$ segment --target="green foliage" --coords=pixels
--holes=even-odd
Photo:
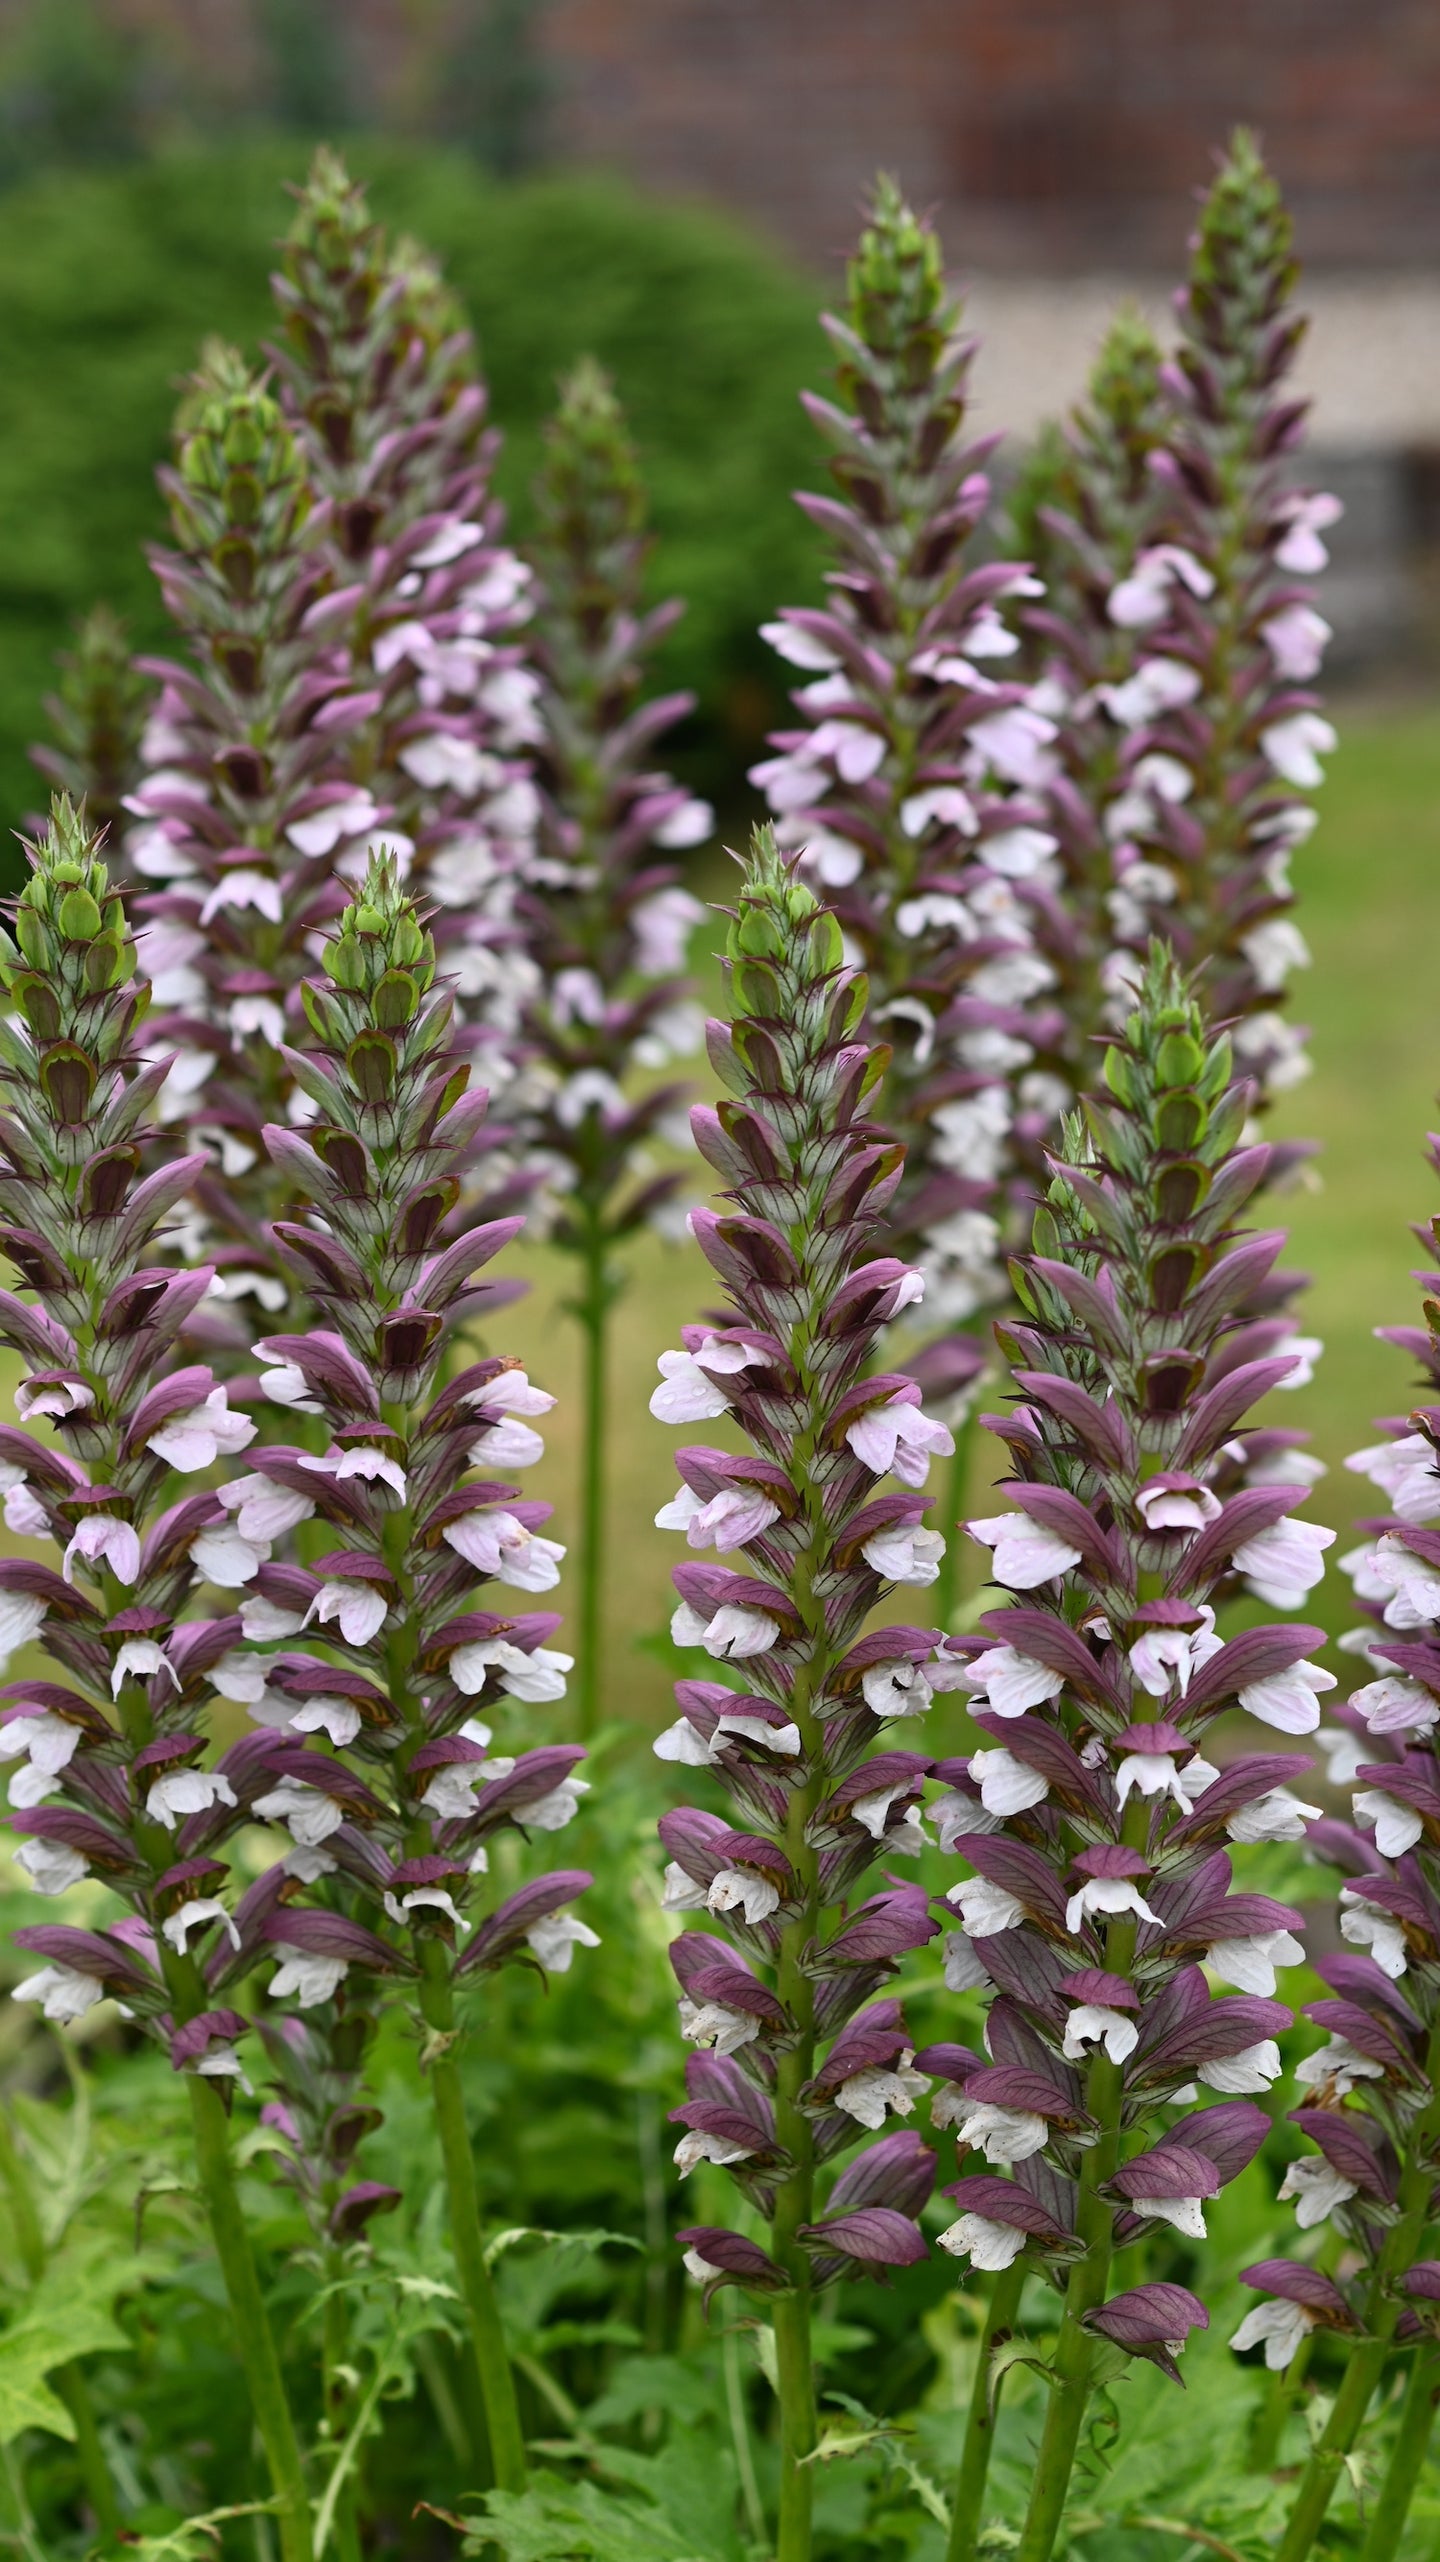
[[[346,150],[388,229],[415,232],[442,264],[478,333],[496,421],[506,433],[498,481],[523,535],[556,378],[591,353],[610,371],[635,435],[657,529],[650,593],[686,596],[689,610],[662,653],[661,681],[695,687],[702,707],[690,734],[692,778],[728,784],[779,708],[758,625],[780,595],[811,596],[817,587],[814,543],[788,493],[812,468],[811,441],[795,395],[817,364],[816,289],[731,223],[701,212],[649,206],[616,183],[567,177],[496,186],[456,154],[360,140]],[[152,471],[167,449],[175,380],[192,372],[201,335],[210,330],[252,352],[276,325],[265,282],[288,211],[284,188],[304,178],[302,150],[273,140],[40,179],[0,199],[0,337],[6,349],[6,398],[0,422],[0,514],[6,526],[6,574],[0,594],[0,797],[13,814],[34,803],[25,746],[41,732],[40,701],[73,621],[101,597],[130,621],[137,650],[174,647],[139,547],[164,529]]]

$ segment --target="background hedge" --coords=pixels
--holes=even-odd
[[[414,233],[440,257],[476,325],[504,447],[499,480],[519,529],[556,374],[587,349],[612,368],[632,415],[651,481],[658,534],[654,592],[684,594],[690,609],[667,651],[666,679],[695,687],[703,707],[687,741],[692,776],[724,796],[779,704],[756,625],[780,602],[814,592],[816,547],[788,492],[816,476],[818,458],[795,395],[827,362],[816,320],[821,288],[726,219],[646,201],[605,179],[542,178],[499,184],[447,151],[360,139],[348,155],[386,223]],[[256,348],[269,324],[267,273],[288,209],[283,186],[304,174],[306,145],[272,139],[95,172],[50,173],[0,198],[0,803],[14,821],[35,803],[36,780],[26,760],[55,651],[76,614],[102,596],[130,618],[142,646],[167,638],[140,546],[161,529],[152,470],[166,449],[174,387],[210,330]]]

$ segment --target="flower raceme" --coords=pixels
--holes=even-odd
[[[768,2225],[768,2247],[713,2225],[689,2230],[687,2264],[708,2290],[733,2283],[773,2299],[784,2436],[779,2551],[791,2562],[807,2552],[814,2413],[807,2314],[812,2289],[834,2275],[873,2273],[925,2256],[915,2218],[934,2176],[924,2143],[904,2125],[921,2090],[899,2004],[883,1992],[898,1958],[935,1933],[921,1888],[893,1881],[855,1903],[869,1872],[925,1847],[918,1809],[929,1758],[891,1745],[891,1718],[915,1715],[959,1675],[935,1633],[905,1626],[864,1631],[872,1606],[896,1585],[934,1582],[938,1541],[923,1526],[927,1459],[949,1452],[950,1434],[921,1416],[914,1381],[869,1369],[882,1328],[920,1289],[914,1269],[874,1248],[901,1171],[901,1150],[868,1115],[882,1059],[862,1038],[866,985],[843,961],[839,928],[760,831],[728,942],[734,1018],[709,1036],[727,1098],[692,1115],[697,1144],[724,1184],[727,1207],[693,1213],[694,1234],[727,1293],[725,1313],[662,1358],[652,1412],[669,1424],[729,1418],[743,1452],[690,1444],[677,1453],[681,1490],[658,1518],[697,1554],[675,1568],[675,1639],[710,1661],[676,1691],[681,1715],[655,1747],[665,1761],[709,1769],[731,1796],[733,1819],[683,1807],[662,1818],[668,1909],[703,1917],[672,1943],[683,2033],[692,2045],[678,2162],[723,2164]],[[866,2129],[880,2136],[822,2192],[822,2173]]]
[[[524,1497],[495,1471],[531,1465],[544,1447],[533,1425],[555,1402],[510,1360],[474,1360],[437,1386],[441,1350],[470,1316],[508,1291],[476,1277],[520,1223],[480,1221],[461,1193],[486,1105],[453,1041],[454,996],[435,976],[435,950],[389,863],[377,860],[326,949],[327,976],[305,987],[314,1049],[291,1055],[290,1070],[317,1107],[304,1136],[276,1124],[264,1134],[274,1160],[308,1213],[276,1223],[275,1242],[319,1312],[312,1331],[262,1340],[262,1386],[276,1404],[324,1419],[326,1448],[266,1444],[227,1498],[228,1532],[246,1636],[261,1646],[310,1634],[328,1656],[237,1650],[224,1668],[227,1691],[269,1737],[279,1782],[273,1814],[293,1834],[288,1870],[310,1884],[331,1876],[406,1933],[411,1966],[461,1978],[539,1937],[548,1964],[566,1964],[580,1924],[556,1925],[528,1887],[518,1928],[494,1915],[477,1932],[464,1911],[487,1867],[486,1843],[500,1827],[560,1828],[579,1802],[575,1750],[547,1746],[518,1758],[487,1754],[494,1701],[559,1699],[570,1659],[548,1646],[554,1613],[474,1610],[475,1585],[488,1580],[528,1600],[554,1588],[563,1551],[541,1531],[549,1508]],[[326,1526],[337,1544],[307,1567],[275,1559],[274,1548],[310,1521]],[[578,1890],[570,1873],[552,1882],[555,1914]]]
[[[508,1289],[477,1277],[520,1223],[484,1220],[463,1190],[487,1106],[454,1039],[454,993],[436,977],[435,949],[390,861],[378,857],[325,949],[326,975],[304,984],[312,1048],[287,1054],[288,1071],[316,1108],[304,1134],[272,1124],[264,1143],[303,1213],[274,1223],[273,1242],[318,1312],[311,1330],[262,1340],[262,1387],[277,1404],[323,1419],[324,1447],[266,1445],[228,1497],[231,1572],[246,1640],[217,1671],[217,1688],[246,1706],[266,1784],[255,1810],[291,1835],[266,1933],[281,1966],[272,1987],[303,2012],[331,2001],[348,1978],[400,1977],[418,2004],[446,2173],[454,2247],[500,2478],[512,2489],[524,2479],[523,2440],[477,2219],[474,2166],[456,2066],[457,2004],[484,1974],[516,1958],[558,1972],[596,1936],[569,1908],[591,1880],[578,1868],[534,1874],[482,1912],[491,1845],[503,1834],[550,1837],[573,1820],[586,1787],[573,1745],[491,1752],[497,1708],[560,1699],[572,1659],[551,1646],[557,1616],[514,1606],[553,1590],[563,1549],[542,1534],[549,1506],[524,1497],[500,1473],[531,1465],[543,1447],[533,1424],[555,1401],[506,1358],[467,1359],[440,1385],[440,1357],[481,1307],[502,1305]],[[336,1543],[304,1565],[274,1558],[274,1544],[312,1520]],[[496,1584],[501,1607],[477,1608],[481,1584]]]
[[[1352,1781],[1352,1822],[1324,1818],[1311,1826],[1313,1849],[1343,1872],[1338,1921],[1344,1950],[1317,1962],[1330,1993],[1306,2011],[1326,2040],[1297,2067],[1303,2100],[1291,2118],[1314,2149],[1292,2163],[1283,2188],[1302,2231],[1328,2223],[1345,2238],[1351,2273],[1334,2281],[1293,2260],[1267,2260],[1244,2273],[1261,2297],[1233,2337],[1237,2349],[1264,2344],[1267,2365],[1284,2369],[1318,2324],[1349,2338],[1348,2371],[1292,2507],[1286,2562],[1297,2562],[1318,2525],[1376,2388],[1401,2350],[1436,2336],[1437,2264],[1424,2256],[1440,2145],[1440,2003],[1434,1976],[1440,1941],[1440,1774],[1434,1750],[1440,1700],[1440,1402],[1425,1402],[1383,1426],[1387,1438],[1353,1455],[1346,1465],[1375,1485],[1392,1509],[1364,1524],[1366,1539],[1344,1559],[1364,1621],[1339,1642],[1365,1669],[1326,1736],[1333,1770]],[[1427,2398],[1409,2397],[1372,2528],[1375,2554],[1395,2551],[1431,2422]],[[1424,1324],[1379,1330],[1420,1365],[1423,1395],[1440,1400],[1440,1275],[1422,1273]],[[1440,1172],[1440,1139],[1430,1138],[1430,1161]]]
[[[1318,1580],[1332,1534],[1290,1517],[1304,1490],[1268,1477],[1276,1437],[1246,1422],[1254,1403],[1302,1357],[1285,1348],[1285,1321],[1247,1322],[1245,1310],[1283,1240],[1237,1233],[1238,1216],[1267,1173],[1268,1149],[1240,1144],[1250,1092],[1230,1085],[1229,1044],[1210,1040],[1170,957],[1153,949],[1135,1008],[1105,1059],[1105,1097],[1068,1125],[1030,1253],[1013,1267],[1020,1315],[996,1331],[1012,1363],[1017,1404],[990,1424],[1011,1454],[1010,1509],[969,1524],[1011,1600],[946,1649],[969,1689],[984,1748],[936,1768],[948,1791],[932,1808],[942,1842],[971,1872],[947,1897],[958,1926],[945,1941],[945,1974],[956,1990],[989,1993],[985,2057],[962,2045],[927,2049],[915,2060],[947,2083],[931,2114],[988,2165],[960,2177],[947,2247],[985,2268],[1027,2259],[1049,2269],[1066,2294],[1036,2489],[1021,2551],[1037,2562],[1052,2548],[1099,2335],[1174,2372],[1177,2345],[1207,2314],[1182,2288],[1163,2337],[1145,2329],[1144,2288],[1105,2301],[1113,2255],[1156,2220],[1199,2238],[1208,2200],[1253,2157],[1268,2122],[1253,2100],[1279,2073],[1277,1969],[1300,1960],[1296,1913],[1261,1894],[1233,1893],[1230,1842],[1294,1836],[1304,1759],[1269,1746],[1314,1731],[1332,1677],[1308,1658],[1317,1629],[1263,1624],[1222,1640],[1217,1605],[1237,1588],[1290,1607]],[[1271,1731],[1264,1749],[1217,1768],[1204,1749],[1212,1721],[1237,1705]],[[1204,1969],[1233,1989],[1212,1995]]]
[[[1058,1024],[1037,1025],[1054,973],[1035,947],[1030,893],[1049,896],[1057,876],[1043,791],[1055,769],[1053,722],[1033,706],[1009,664],[1020,644],[1003,617],[1009,601],[1039,590],[1023,566],[965,556],[988,501],[987,446],[965,435],[966,378],[971,354],[945,290],[939,239],[882,179],[850,273],[846,317],[824,321],[837,355],[837,401],[806,398],[841,494],[799,501],[827,538],[835,563],[824,608],[786,609],[764,632],[781,657],[808,678],[794,698],[803,726],[777,736],[778,754],[755,768],[783,845],[800,850],[801,871],[829,900],[869,973],[873,1030],[895,1048],[887,1090],[890,1121],[909,1153],[890,1219],[898,1249],[915,1260],[928,1282],[927,1318],[951,1329],[1005,1290],[997,1185],[1011,1172],[1015,1121],[1046,1131],[1067,1090],[1031,1073],[1038,1044],[1056,1045]],[[980,1366],[973,1339],[956,1338],[933,1383],[949,1385]]]
[[[421,882],[494,1093],[514,1075],[520,1010],[534,983],[514,905],[532,857],[539,806],[529,756],[540,737],[539,682],[522,649],[532,605],[530,570],[503,540],[503,517],[489,484],[497,447],[470,334],[440,276],[412,242],[389,240],[335,153],[320,148],[299,197],[272,284],[280,319],[279,388],[321,506],[321,535],[336,598],[334,634],[346,643],[361,701],[339,735],[341,784],[312,825],[352,883],[360,880],[365,856],[349,842],[354,813],[370,805],[367,823]]]
[[[41,1894],[59,1894],[90,1872],[122,1898],[124,1916],[98,1929],[45,1923],[16,1934],[40,1965],[16,1990],[56,2022],[77,2020],[114,1995],[188,2082],[198,2182],[211,2222],[250,2398],[275,2487],[283,2562],[309,2562],[310,2512],[296,2438],[227,2157],[224,2108],[242,2068],[237,2046],[249,2023],[227,1996],[263,1950],[280,1871],[232,1901],[226,1839],[256,1811],[257,1757],[245,1741],[212,1758],[204,1731],[213,1677],[241,1635],[236,1616],[186,1616],[193,1588],[211,1583],[205,1548],[227,1521],[221,1493],[193,1481],[244,1452],[255,1430],[205,1368],[184,1365],[180,1336],[214,1281],[212,1267],[176,1268],[165,1224],[199,1169],[159,1141],[157,1161],[141,1172],[169,1059],[144,1060],[137,1047],[148,991],[133,975],[134,946],[91,835],[63,799],[38,845],[0,957],[10,1013],[0,1031],[0,1240],[29,1296],[0,1293],[0,1333],[24,1364],[15,1426],[0,1427],[7,1526],[55,1542],[60,1566],[13,1557],[0,1562],[0,1645],[43,1647],[44,1671],[8,1684],[0,1733],[23,1868]]]
[[[1049,594],[1025,616],[1044,668],[1042,699],[1059,726],[1048,814],[1065,876],[1058,907],[1036,932],[1060,979],[1068,1073],[1084,1083],[1087,1041],[1100,1021],[1117,1019],[1142,975],[1148,937],[1161,932],[1190,970],[1205,962],[1213,1016],[1233,1023],[1237,1062],[1268,1096],[1306,1074],[1303,1035],[1279,1011],[1289,975],[1310,957],[1290,914],[1289,860],[1315,823],[1309,798],[1334,737],[1312,690],[1330,630],[1308,599],[1307,581],[1327,563],[1323,532],[1341,512],[1336,499],[1295,489],[1287,474],[1305,416],[1286,379],[1306,326],[1290,307],[1296,276],[1288,215],[1250,136],[1237,134],[1202,205],[1186,287],[1177,298],[1181,343],[1167,363],[1141,323],[1122,319],[1103,351],[1087,406],[1040,459],[1026,496]]]
[[[645,611],[642,588],[648,549],[645,492],[628,427],[607,377],[591,362],[564,380],[536,490],[538,521],[532,552],[539,583],[532,646],[541,677],[539,869],[522,899],[541,986],[526,1021],[547,1088],[534,1133],[559,1195],[559,1240],[579,1252],[587,1194],[602,1204],[605,1227],[622,1236],[642,1218],[660,1214],[680,1178],[661,1175],[622,1203],[628,1175],[647,1176],[644,1143],[678,1098],[673,1086],[637,1099],[626,1091],[636,1068],[657,1069],[700,1048],[704,1023],[682,975],[688,934],[705,911],[680,884],[673,854],[706,843],[714,822],[709,806],[645,763],[658,737],[691,707],[689,696],[644,697],[645,661],[682,610],[674,602]]]
[[[364,712],[342,638],[328,619],[333,585],[303,455],[275,400],[232,350],[211,346],[178,411],[176,465],[161,475],[177,547],[151,555],[166,608],[188,646],[191,663],[145,662],[161,688],[142,743],[144,774],[126,805],[138,820],[124,843],[129,870],[149,889],[141,951],[173,1062],[160,1099],[161,1118],[185,1123],[217,1167],[198,1189],[203,1214],[238,1237],[218,1255],[228,1294],[278,1309],[284,1298],[278,1276],[264,1277],[258,1208],[246,1219],[262,1158],[259,1129],[288,1099],[279,1045],[296,1027],[307,939],[344,901],[331,879],[335,854],[376,826],[383,812],[339,779],[336,742]]]
[[[0,1564],[4,1653],[37,1642],[81,1688],[48,1678],[11,1684],[0,1739],[22,1866],[39,1893],[57,1894],[94,1872],[133,1906],[118,1935],[42,1928],[35,1945],[51,1962],[20,1994],[72,2018],[121,1985],[136,2014],[169,2039],[176,2068],[230,2078],[239,2023],[174,2044],[207,1990],[229,1974],[242,1936],[221,1893],[229,1875],[220,1851],[244,1804],[225,1760],[207,1764],[203,1723],[211,1667],[239,1633],[235,1619],[181,1619],[191,1585],[204,1580],[202,1542],[226,1518],[220,1493],[180,1488],[248,1448],[256,1429],[204,1367],[176,1365],[180,1336],[214,1277],[165,1265],[165,1222],[196,1172],[195,1160],[171,1155],[142,1178],[141,1157],[165,1063],[143,1064],[137,1044],[148,992],[133,976],[135,946],[92,837],[62,798],[37,846],[2,959],[14,1015],[0,1052],[3,1244],[32,1301],[4,1294],[0,1323],[26,1367],[15,1398],[21,1425],[0,1428],[6,1527],[57,1545],[56,1567],[11,1557]]]

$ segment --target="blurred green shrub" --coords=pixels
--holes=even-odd
[[[815,286],[728,220],[648,202],[606,179],[548,178],[497,184],[458,155],[365,138],[350,153],[381,219],[420,238],[442,259],[476,326],[505,447],[498,479],[520,532],[556,375],[589,349],[611,369],[632,418],[652,487],[658,537],[652,592],[686,595],[690,608],[666,652],[664,680],[695,687],[702,705],[688,742],[692,779],[725,797],[779,702],[755,627],[777,600],[814,593],[817,557],[789,490],[814,474],[816,458],[795,393],[824,369]],[[73,616],[101,597],[130,619],[138,646],[165,646],[166,631],[139,547],[162,530],[152,470],[165,451],[175,385],[207,331],[255,344],[269,329],[267,269],[287,211],[284,183],[303,175],[304,145],[270,139],[101,170],[55,172],[0,196],[0,798],[13,821],[39,797],[25,754]]]

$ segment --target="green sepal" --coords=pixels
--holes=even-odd
[[[53,969],[55,957],[51,939],[42,917],[26,898],[22,898],[16,914],[15,931],[22,955],[33,969],[43,972]]]
[[[1155,1122],[1158,1145],[1162,1150],[1188,1153],[1200,1144],[1209,1126],[1210,1116],[1205,1104],[1196,1092],[1173,1092],[1164,1096],[1160,1103]]]
[[[347,1070],[363,1103],[372,1108],[381,1107],[389,1101],[394,1091],[398,1062],[396,1043],[387,1034],[374,1030],[365,1030],[352,1040],[345,1054]]]
[[[1118,1101],[1128,1109],[1134,1109],[1137,1099],[1131,1062],[1125,1053],[1113,1045],[1107,1048],[1103,1064],[1103,1071],[1105,1082]]]
[[[780,981],[775,972],[763,964],[754,960],[736,965],[734,980],[735,1002],[746,1016],[773,1021],[784,1020],[787,1009]]]
[[[414,979],[405,971],[392,968],[386,971],[373,992],[372,1004],[375,1023],[383,1029],[398,1030],[413,1020],[419,1004],[419,990]]]
[[[323,991],[311,981],[305,979],[301,984],[301,999],[307,1021],[317,1037],[328,1044],[338,1037],[334,1013]]]
[[[59,1037],[62,1019],[59,1003],[50,980],[37,973],[30,974],[17,972],[10,975],[9,988],[31,1028],[41,1041],[50,1041]]]
[[[1206,1065],[1204,1048],[1190,1031],[1168,1030],[1160,1041],[1156,1059],[1156,1074],[1159,1083],[1167,1089],[1194,1085]]]
[[[39,1063],[39,1080],[51,1109],[60,1122],[72,1126],[84,1121],[88,1116],[96,1082],[96,1070],[93,1060],[76,1042],[56,1041],[42,1053]]]

